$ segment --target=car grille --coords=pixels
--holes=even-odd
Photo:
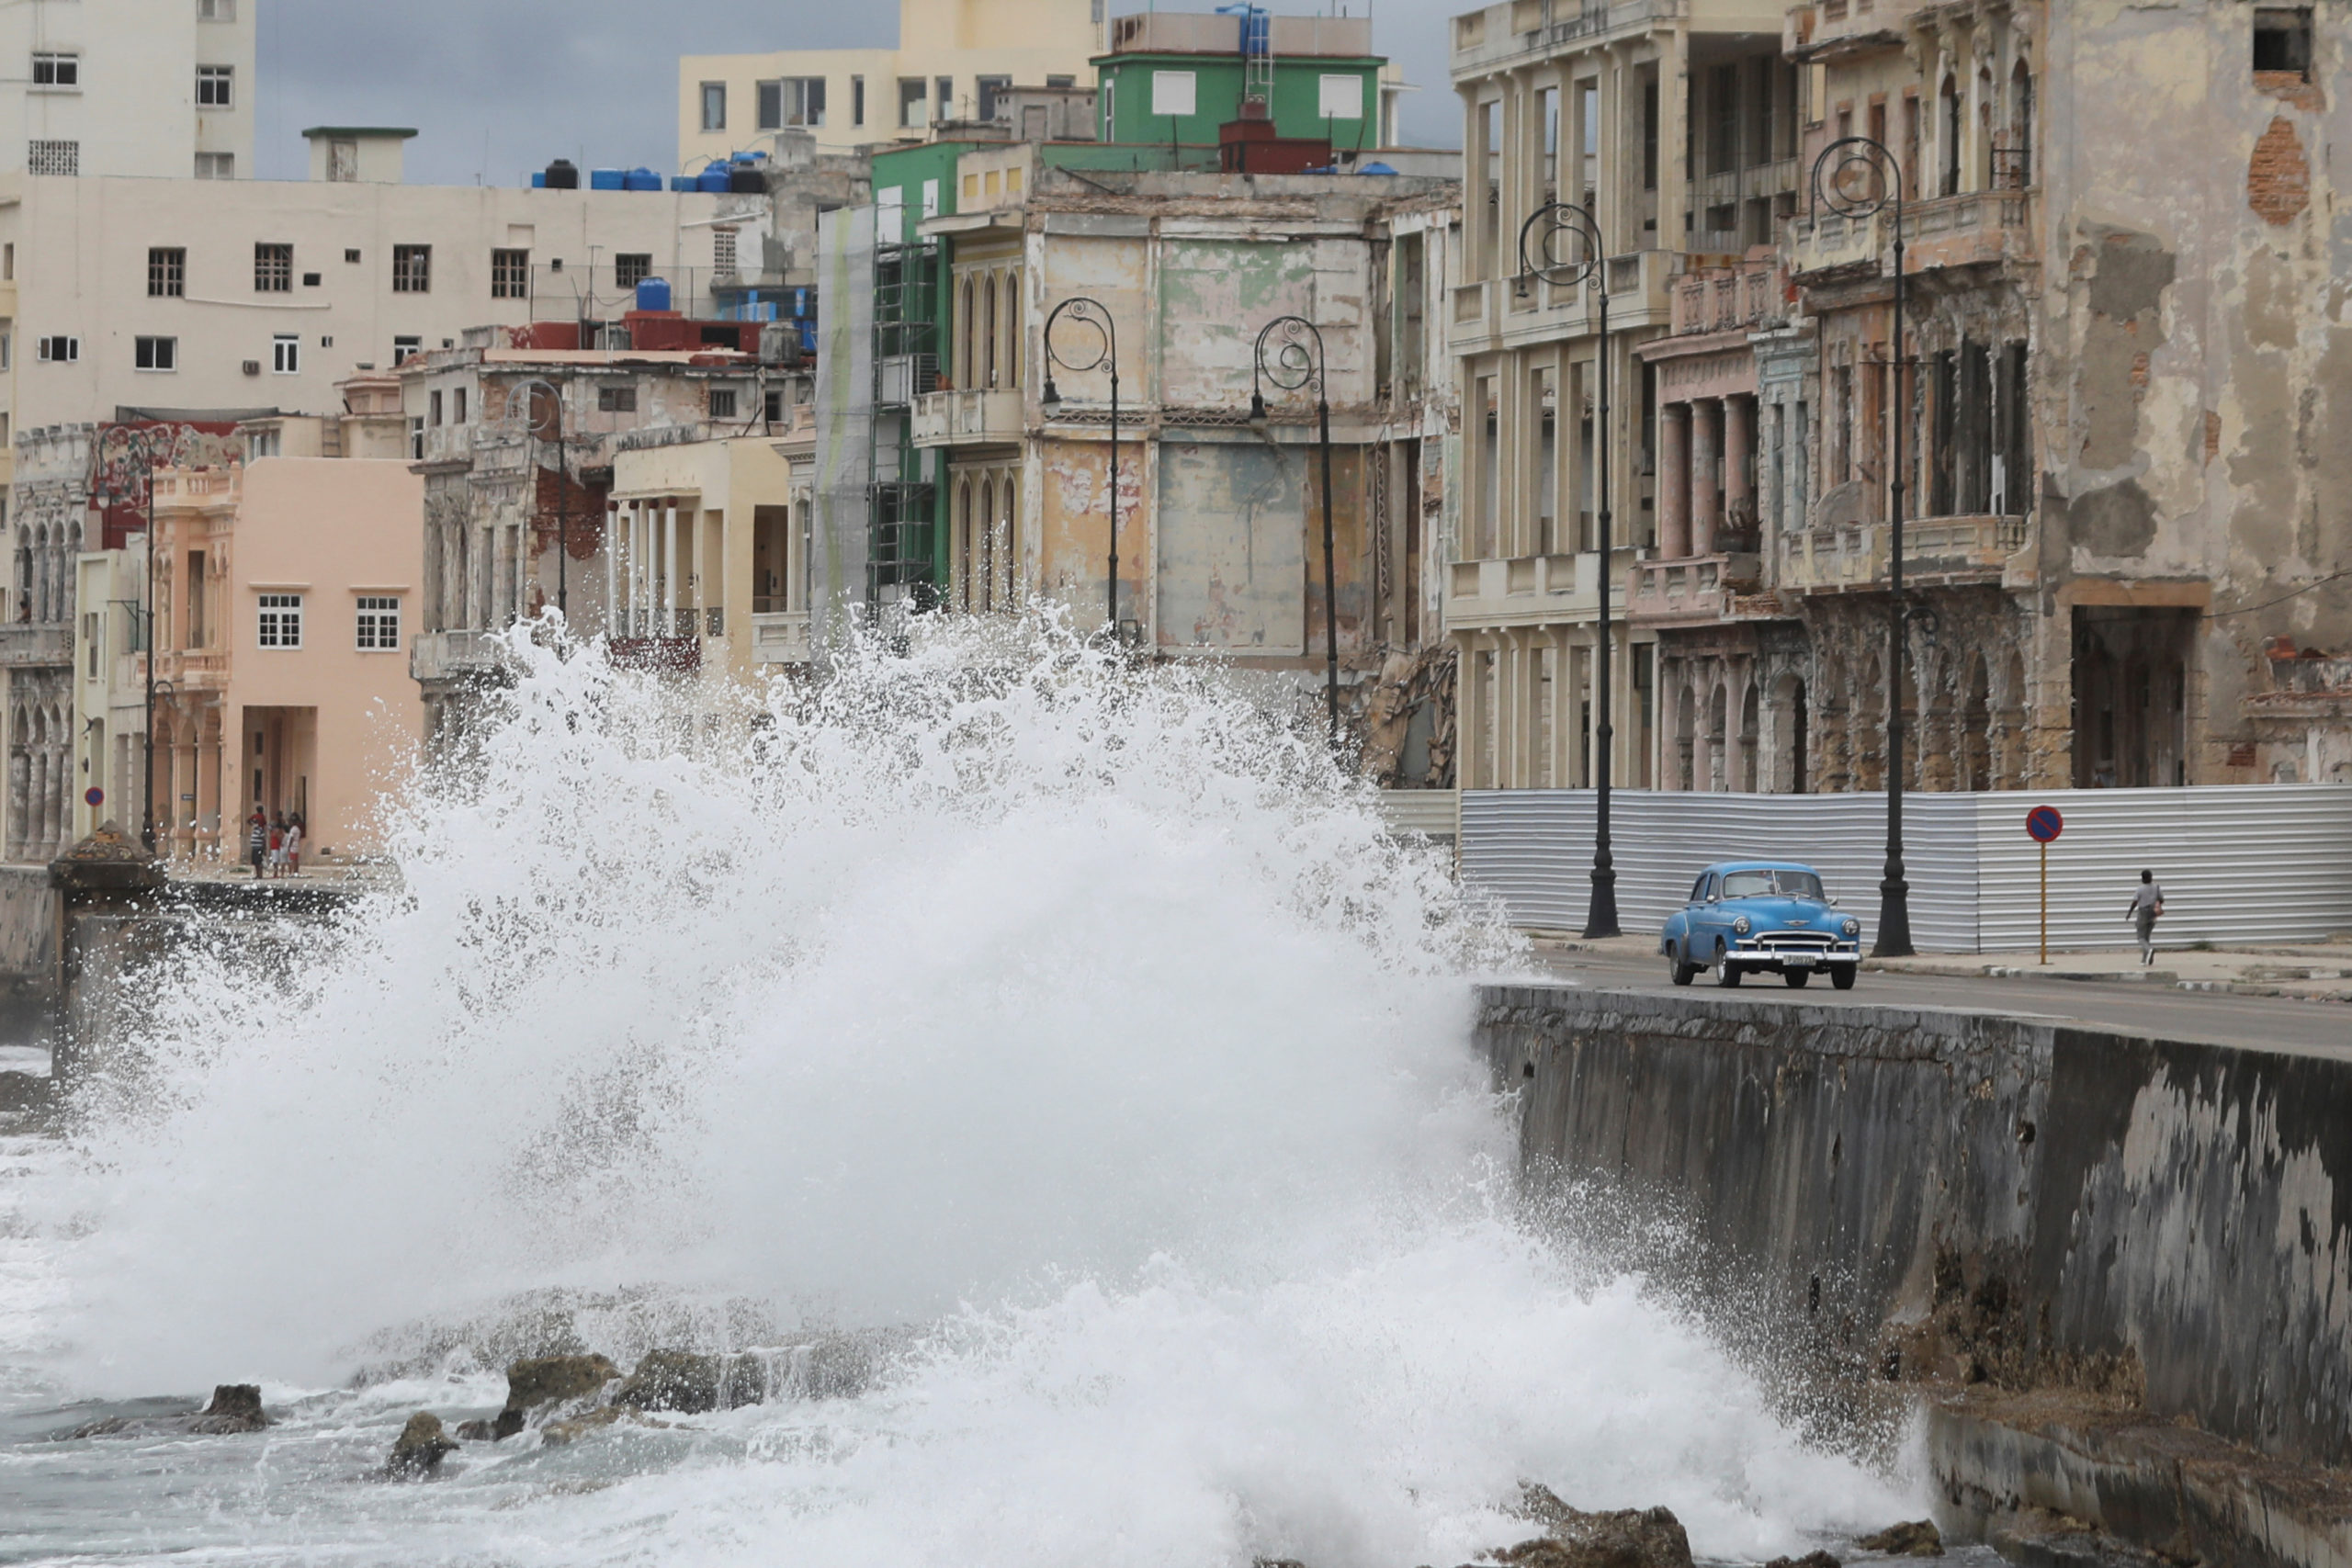
[[[1781,931],[1762,935],[1756,940],[1756,946],[1766,951],[1791,951],[1825,952],[1837,945],[1837,939],[1829,932],[1808,932]]]

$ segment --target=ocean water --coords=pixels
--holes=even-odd
[[[1668,1505],[1705,1558],[1756,1562],[1922,1511],[1908,1484],[1804,1437],[1705,1319],[1516,1210],[1507,1118],[1467,1048],[1472,982],[1525,961],[1431,852],[1395,842],[1278,702],[1213,669],[1124,668],[1041,621],[990,627],[943,620],[847,657],[832,680],[687,715],[661,682],[521,642],[528,669],[456,765],[388,796],[402,886],[327,927],[222,933],[157,975],[62,1135],[0,1134],[0,1561],[419,1563],[775,1563],[1240,1568],[1261,1557],[1340,1568],[1457,1564],[1532,1532],[1505,1508],[1526,1480],[1586,1508]],[[496,1408],[506,1358],[526,1350],[762,1349],[779,1364],[848,1336],[869,1363],[855,1386],[547,1441],[467,1444],[430,1483],[381,1479],[393,1434],[419,1408],[456,1420]],[[277,1425],[243,1437],[56,1438],[94,1416],[176,1408],[223,1382],[260,1382]]]

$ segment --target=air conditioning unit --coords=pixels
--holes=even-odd
[[[250,359],[243,362],[242,369],[243,374],[250,377],[258,377],[261,372],[261,365],[259,361]]]

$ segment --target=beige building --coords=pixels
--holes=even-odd
[[[256,12],[263,0],[33,0],[0,9],[0,115],[18,127],[0,145],[0,172],[89,176],[157,175],[217,179],[246,178],[252,174],[254,126]]]
[[[807,558],[812,501],[808,465],[794,463],[792,450],[808,433],[806,404],[793,411],[799,423],[775,434],[678,440],[679,432],[649,432],[620,438],[613,462],[613,484],[605,533],[605,600],[624,607],[611,627],[625,641],[647,636],[691,638],[695,666],[741,677],[755,676],[764,665],[804,664],[808,657]]]
[[[421,481],[408,468],[396,380],[379,376],[347,388],[348,411],[334,416],[258,422],[246,434],[256,458],[211,468],[168,468],[155,474],[155,776],[159,849],[175,860],[238,861],[238,822],[254,805],[305,817],[311,852],[345,859],[380,845],[376,795],[399,783],[416,760],[424,714],[403,657],[420,581]],[[78,837],[109,816],[130,829],[141,821],[145,661],[138,644],[140,600],[124,592],[144,581],[145,546],[83,556],[76,665],[80,717],[71,832]],[[28,791],[27,822],[44,821],[47,792]],[[93,807],[82,793],[96,781],[106,800]]]
[[[1015,85],[1074,87],[1092,85],[1091,57],[1102,51],[1104,37],[1103,0],[899,0],[898,47],[889,49],[801,51],[682,57],[679,65],[679,169],[689,171],[735,152],[770,149],[778,131],[805,128],[827,151],[843,151],[896,140],[922,140],[929,127],[946,121],[994,118],[997,95]]]

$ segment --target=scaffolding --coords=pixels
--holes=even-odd
[[[932,545],[936,488],[922,477],[922,456],[912,446],[912,414],[915,399],[937,388],[940,309],[939,245],[934,240],[876,246],[873,296],[873,418],[870,445],[866,600],[871,608],[911,599],[921,605],[936,593]]]

